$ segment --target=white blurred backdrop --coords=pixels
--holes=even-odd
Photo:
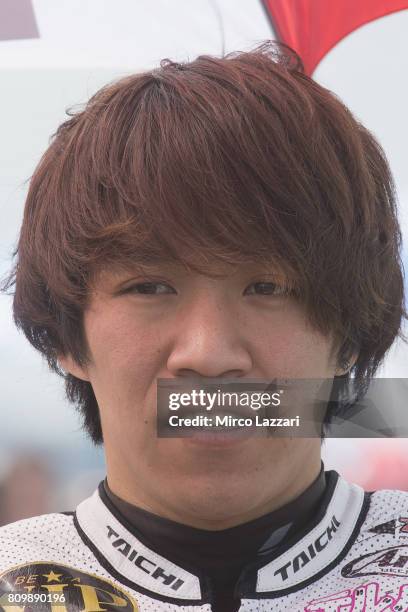
[[[58,0],[1,0],[0,11],[15,11],[12,17],[0,27],[0,275],[7,273],[18,235],[28,181],[53,132],[64,119],[67,108],[84,102],[98,89],[110,80],[155,66],[165,57],[177,60],[192,60],[198,55],[250,49],[260,42],[274,36],[260,0],[147,0]],[[0,522],[7,522],[23,515],[36,514],[56,509],[70,509],[82,498],[93,490],[104,474],[103,454],[91,445],[81,430],[78,415],[65,399],[62,381],[48,371],[46,366],[12,323],[11,298],[3,295],[0,299],[0,501]],[[339,43],[321,62],[314,75],[315,79],[336,93],[377,137],[385,149],[395,176],[400,203],[400,219],[407,246],[408,242],[408,175],[405,170],[408,127],[406,112],[408,105],[408,11],[401,11],[361,27]],[[324,445],[325,466],[335,469],[369,489],[390,486],[408,489],[408,440],[328,440]],[[408,378],[408,345],[395,344],[377,376]],[[405,249],[404,260],[408,271],[408,255]]]

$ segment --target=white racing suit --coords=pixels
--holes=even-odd
[[[208,578],[165,557],[123,526],[116,512],[106,506],[98,491],[80,504],[75,513],[54,513],[16,522],[0,529],[0,610],[7,612],[173,612],[211,612],[211,585]],[[240,612],[363,612],[408,611],[408,493],[396,491],[381,491],[371,494],[335,475],[328,486],[320,511],[304,531],[268,556],[258,556],[255,562],[244,569],[235,590],[241,599]]]

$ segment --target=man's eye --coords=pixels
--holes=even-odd
[[[125,293],[148,295],[173,294],[176,293],[174,289],[168,285],[164,283],[148,282],[138,283],[129,287],[124,290]]]
[[[288,288],[282,285],[279,285],[273,282],[257,282],[249,286],[245,291],[245,295],[257,294],[260,295],[270,295],[277,296],[288,295],[289,291]]]

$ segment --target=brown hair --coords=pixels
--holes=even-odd
[[[87,430],[95,442],[102,442],[98,408],[91,385],[59,370],[57,355],[70,353],[80,365],[89,359],[81,321],[92,277],[102,266],[169,258],[205,272],[205,261],[217,259],[234,264],[246,261],[270,261],[286,270],[295,280],[297,297],[303,302],[313,325],[324,333],[335,332],[339,364],[358,351],[354,372],[357,384],[372,376],[400,330],[404,315],[402,269],[399,255],[401,238],[397,218],[393,183],[384,154],[374,138],[333,94],[305,75],[300,59],[286,46],[267,42],[252,52],[236,53],[220,58],[201,56],[189,63],[162,62],[159,69],[126,77],[99,90],[84,107],[59,127],[31,180],[18,247],[16,265],[4,287],[15,285],[14,318],[33,346],[45,356],[51,368],[65,377],[68,398],[80,407]]]

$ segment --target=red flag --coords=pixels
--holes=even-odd
[[[275,32],[282,41],[297,51],[304,63],[306,72],[310,75],[327,52],[344,37],[362,25],[391,13],[408,8],[408,0],[263,0],[264,5],[271,19]]]

